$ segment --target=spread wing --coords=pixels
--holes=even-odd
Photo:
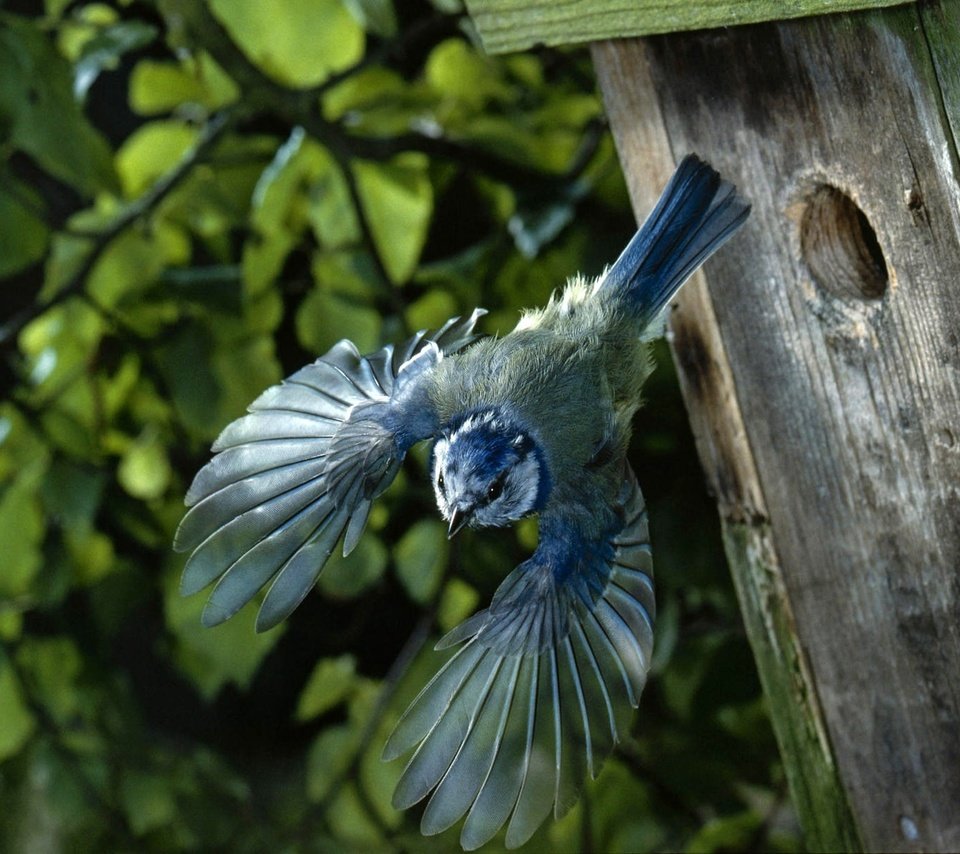
[[[470,618],[441,641],[438,647],[462,645],[405,712],[383,751],[388,760],[417,747],[396,788],[393,806],[406,809],[433,791],[422,817],[423,834],[440,833],[466,814],[460,842],[467,851],[483,845],[509,820],[505,844],[511,848],[524,844],[552,810],[558,818],[574,804],[587,773],[596,777],[604,758],[626,733],[645,682],[653,645],[654,592],[646,510],[634,476],[629,470],[618,500],[618,527],[599,543],[578,542],[542,521],[540,545],[534,555],[505,578],[488,609]]]
[[[390,345],[371,355],[361,356],[350,341],[341,341],[324,356],[263,393],[250,405],[248,414],[229,424],[212,446],[216,455],[198,472],[185,498],[189,508],[177,531],[174,546],[178,551],[192,551],[181,578],[181,593],[190,595],[217,581],[202,615],[204,624],[213,626],[227,619],[269,584],[257,618],[257,630],[269,629],[290,614],[310,590],[342,534],[346,555],[358,542],[373,499],[391,483],[409,446],[436,433],[436,418],[427,396],[425,379],[443,355],[455,352],[475,340],[474,327],[483,310],[477,310],[467,319],[454,318],[434,333],[420,332],[396,350]]]

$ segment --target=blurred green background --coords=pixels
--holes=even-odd
[[[48,0],[44,3],[0,2],[0,340],[4,392],[0,426],[0,849],[20,852],[134,850],[327,851],[455,851],[459,827],[432,840],[419,837],[417,809],[398,815],[388,804],[401,763],[381,764],[378,753],[397,715],[437,667],[432,641],[481,605],[536,542],[535,523],[512,532],[467,533],[448,546],[424,472],[425,454],[414,454],[371,518],[369,530],[351,558],[331,561],[315,593],[278,629],[256,636],[251,608],[213,631],[200,626],[203,595],[183,600],[176,591],[184,557],[170,550],[186,488],[219,431],[261,391],[346,336],[368,351],[483,304],[485,332],[509,331],[523,306],[540,305],[569,274],[596,274],[615,258],[635,227],[586,52],[547,50],[492,60],[479,51],[456,0],[167,0],[101,3]],[[658,582],[657,653],[631,740],[621,745],[571,815],[538,831],[530,851],[794,851],[802,847],[752,660],[666,348],[660,344],[631,454],[649,504]]]

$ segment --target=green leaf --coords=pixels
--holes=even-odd
[[[438,606],[437,619],[438,623],[444,632],[448,632],[465,620],[475,611],[480,597],[476,590],[470,585],[458,578],[452,578],[446,584]]]
[[[23,628],[23,614],[19,611],[0,605],[0,641],[14,641],[20,638]]]
[[[208,700],[212,700],[225,684],[232,683],[244,689],[249,685],[261,663],[286,630],[286,625],[282,624],[266,632],[256,633],[255,626],[257,603],[248,604],[229,620],[214,628],[205,628],[201,623],[200,618],[206,599],[204,593],[184,598],[179,593],[179,571],[168,571],[164,584],[164,611],[166,624],[174,640],[172,652],[174,661],[178,667],[194,684],[201,695]]]
[[[353,166],[363,207],[372,232],[374,243],[392,282],[399,284],[406,282],[416,268],[426,239],[433,209],[433,190],[427,171],[428,162],[425,156],[413,151],[398,156],[386,163],[356,161]]]
[[[645,784],[636,776],[630,773],[622,763],[611,757],[605,763],[596,783],[588,784],[591,801],[591,821],[598,850],[621,851],[657,851],[672,848],[666,841],[668,829],[658,821]]]
[[[99,305],[109,308],[115,308],[140,296],[159,276],[165,260],[157,242],[138,230],[128,229],[112,240],[96,262],[87,281],[87,290],[96,300]]]
[[[426,80],[440,95],[462,102],[472,110],[479,110],[488,101],[495,98],[505,98],[509,96],[509,88],[501,81],[498,64],[488,57],[482,55],[462,39],[448,39],[435,47],[427,60],[425,71]]]
[[[120,801],[131,829],[136,836],[142,836],[176,820],[178,813],[177,805],[172,791],[170,781],[163,777],[128,770],[123,776],[120,783]]]
[[[251,201],[253,223],[262,231],[267,232],[276,230],[283,226],[289,227],[287,220],[288,212],[294,195],[303,182],[312,178],[322,169],[325,151],[307,138],[302,127],[296,126],[291,132],[288,138],[276,151],[271,161],[264,169],[254,189]]]
[[[188,104],[198,104],[210,111],[221,108],[235,101],[239,95],[239,87],[207,53],[202,52],[198,55],[184,58],[178,63],[145,59],[138,63],[131,74],[129,86],[129,98],[131,109],[141,115],[150,116],[168,112]]]
[[[3,178],[4,186],[0,186],[0,277],[8,276],[34,264],[44,256],[49,240],[49,229],[36,212],[40,203],[37,194],[7,176]]]
[[[365,44],[364,31],[340,0],[275,0],[269,4],[257,0],[210,0],[210,6],[236,43],[253,63],[279,82],[297,88],[318,85],[332,72],[344,69],[362,58]]]
[[[411,329],[423,329],[438,328],[451,317],[457,314],[457,302],[451,294],[442,290],[431,290],[406,308],[406,313],[407,322]]]
[[[365,30],[383,38],[394,38],[397,33],[397,19],[392,0],[344,0],[345,6]]]
[[[388,712],[383,714],[375,731],[370,738],[362,755],[360,763],[358,784],[362,787],[366,802],[375,812],[380,823],[392,829],[399,827],[403,821],[404,815],[393,807],[392,797],[403,771],[403,763],[399,762],[386,763],[381,759],[383,747],[396,725],[398,718]],[[375,687],[371,693],[372,709],[380,697],[381,687]],[[364,724],[369,719],[365,717]]]
[[[353,552],[344,559],[338,551],[334,552],[320,576],[318,586],[327,595],[336,599],[346,599],[355,598],[378,581],[383,576],[388,558],[387,549],[379,538],[368,532],[363,536]]]
[[[149,123],[138,128],[121,146],[116,155],[116,167],[126,196],[131,199],[141,194],[176,165],[196,142],[198,132],[196,128],[179,121],[168,120]]]
[[[343,785],[330,807],[328,814],[331,828],[336,836],[352,847],[383,846],[383,838],[376,824],[367,811],[354,783],[350,782]]]
[[[259,296],[272,287],[283,267],[287,257],[297,243],[297,238],[291,233],[284,231],[277,231],[265,237],[253,236],[245,242],[242,257],[242,276],[245,294],[252,297]]]
[[[38,480],[49,466],[50,454],[46,443],[40,436],[33,421],[25,418],[20,409],[5,401],[0,401],[0,482],[5,485],[22,477],[35,468]]]
[[[156,27],[141,21],[132,20],[119,22],[103,29],[85,43],[74,69],[74,93],[78,100],[83,101],[88,91],[102,71],[116,69],[123,55],[150,44],[157,35]]]
[[[93,310],[85,304],[75,300],[49,309],[21,330],[19,341],[20,347],[27,359],[30,381],[37,391],[36,398],[44,400],[51,395],[57,395],[60,410],[69,411],[82,425],[90,422],[92,414],[84,411],[86,401],[83,396],[89,391],[89,384],[81,381],[101,339],[103,323]]]
[[[576,205],[590,192],[590,184],[586,181],[581,180],[565,186],[557,197],[532,208],[520,208],[508,221],[508,229],[519,251],[529,260],[537,257],[544,246],[552,242],[575,219]]]
[[[379,290],[379,282],[371,259],[368,253],[357,250],[339,250],[337,251],[318,251],[314,256],[311,269],[314,279],[323,290],[343,297],[372,305]]]
[[[435,519],[424,519],[414,524],[399,541],[394,551],[397,575],[412,599],[420,604],[427,604],[433,597],[442,579],[447,562],[449,545],[444,525]]]
[[[0,136],[9,148],[21,150],[34,159],[44,170],[70,184],[87,196],[116,185],[109,146],[100,134],[87,121],[73,95],[72,68],[44,34],[27,20],[9,14],[0,16]]]
[[[281,377],[272,338],[266,335],[243,335],[242,328],[255,325],[253,320],[243,323],[240,330],[230,328],[225,319],[221,318],[213,332],[201,323],[185,323],[157,353],[160,368],[169,386],[177,413],[185,425],[199,436],[212,439],[227,422],[241,415],[246,407],[264,388],[279,381]]]
[[[221,425],[243,413],[248,405],[268,386],[278,383],[282,377],[281,369],[276,357],[273,337],[266,334],[252,334],[244,331],[241,337],[224,335],[219,341],[212,359],[212,364],[222,395],[218,416]],[[264,315],[263,323],[271,332],[278,318],[270,316],[275,307],[270,300],[265,300],[258,311]],[[252,331],[257,330],[257,322],[251,318],[242,325]],[[254,308],[250,314],[256,314],[258,309]]]
[[[46,463],[43,458],[31,461],[22,460],[23,467],[16,478],[0,493],[0,553],[3,557],[3,567],[0,573],[0,598],[16,598],[27,594],[42,564],[41,548],[46,526],[39,490]]]
[[[761,817],[752,809],[734,815],[715,818],[707,821],[699,831],[690,841],[685,849],[688,854],[711,854],[715,852],[724,852],[744,850],[748,847],[760,826],[762,821]]]
[[[43,501],[48,516],[62,527],[85,530],[91,527],[99,506],[107,479],[105,472],[86,465],[82,465],[63,457],[56,457],[50,467],[43,482]]]
[[[59,723],[67,723],[77,712],[80,702],[80,698],[76,684],[82,668],[82,657],[73,640],[66,636],[53,637],[26,637],[18,648],[16,658],[20,673],[30,687],[31,696],[42,704],[46,711]]]
[[[401,74],[391,69],[374,65],[359,70],[344,79],[323,95],[323,114],[328,121],[338,121],[351,113],[351,122],[359,119],[367,128],[362,116],[370,111],[393,106],[403,108],[408,130],[411,116],[407,103],[411,102],[425,112],[432,104],[428,98],[418,97],[417,90],[412,90]]]
[[[359,746],[358,729],[352,726],[343,725],[327,728],[314,741],[307,756],[307,796],[314,803],[321,801],[328,793],[333,782],[347,770]]]
[[[323,353],[341,339],[346,338],[354,342],[361,353],[368,353],[378,348],[381,324],[380,314],[375,310],[359,304],[355,301],[325,291],[317,287],[311,290],[298,309],[296,316],[296,327],[298,339],[304,348],[313,353]]]
[[[148,427],[137,438],[123,456],[118,467],[118,479],[122,487],[133,497],[145,500],[158,498],[166,491],[172,475],[166,449],[161,441],[157,429]]]
[[[0,653],[0,763],[18,753],[28,740],[34,729],[34,719],[25,702],[20,684],[8,660]]]
[[[97,2],[90,2],[77,5],[72,14],[60,22],[56,29],[57,45],[60,53],[73,63],[77,62],[82,55],[84,47],[102,31],[118,22],[119,16],[118,11],[105,3]]]
[[[270,286],[281,270],[288,254],[295,245],[310,216],[311,204],[307,197],[311,188],[320,177],[336,170],[331,157],[323,148],[308,138],[302,128],[295,127],[288,138],[276,151],[272,159],[262,171],[253,190],[250,220],[255,232],[243,247],[243,270],[246,293],[252,296],[260,293]]]
[[[695,710],[695,702],[705,682],[711,675],[711,663],[717,651],[724,644],[724,637],[717,632],[688,639],[679,645],[670,662],[670,666],[666,668],[660,678],[660,687],[664,699],[674,713],[688,721]]]
[[[336,249],[356,244],[360,239],[361,233],[356,210],[343,175],[331,157],[323,172],[317,176],[310,188],[309,195],[308,220],[319,243],[327,249]]]
[[[337,658],[322,659],[317,663],[300,696],[295,714],[297,720],[306,721],[319,716],[340,703],[351,693],[356,681],[355,668],[356,662],[352,655],[344,655]]]
[[[45,11],[48,16],[55,19],[60,17],[65,10],[69,7],[73,0],[44,0]]]
[[[61,231],[53,234],[46,261],[44,273],[44,284],[39,296],[42,302],[47,302],[71,282],[87,259],[92,249],[92,239]],[[108,227],[111,216],[106,212],[94,209],[88,209],[73,215],[67,222],[67,228],[95,232]]]
[[[160,370],[164,377],[179,419],[187,428],[201,436],[214,436],[223,427],[222,412],[223,393],[211,363],[212,337],[202,325],[195,323],[186,323],[181,326],[168,342],[157,348],[156,355]]]
[[[107,535],[99,531],[86,529],[69,529],[63,533],[68,553],[74,566],[76,583],[83,585],[93,585],[118,568],[115,550],[112,539]]]

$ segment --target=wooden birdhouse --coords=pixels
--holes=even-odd
[[[672,346],[700,455],[723,522],[726,549],[794,798],[811,850],[944,851],[960,849],[960,116],[960,2],[712,2],[600,0],[468,0],[469,12],[489,52],[588,42],[635,210],[645,216],[681,155],[695,151],[735,182],[754,207],[744,231],[685,288],[671,318]]]

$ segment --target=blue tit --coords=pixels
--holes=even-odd
[[[605,757],[628,732],[651,662],[655,606],[647,513],[625,453],[642,385],[651,370],[648,340],[660,331],[664,309],[686,279],[744,223],[750,206],[709,166],[691,154],[681,162],[653,211],[612,267],[593,282],[576,277],[542,309],[527,312],[507,336],[480,338],[474,330],[481,311],[365,357],[347,340],[256,399],[245,415],[225,428],[185,497],[189,508],[176,534],[175,548],[190,552],[180,589],[190,595],[215,582],[201,618],[210,627],[226,620],[266,586],[256,629],[267,630],[289,615],[310,591],[341,536],[345,555],[357,545],[373,500],[390,484],[410,447],[432,439],[431,475],[439,509],[452,536],[464,526],[499,527],[538,513],[540,542],[532,556],[507,575],[487,607],[438,642],[453,653],[403,715],[383,750],[387,761],[412,752],[395,791],[394,806],[405,809],[429,796],[420,821],[424,834],[437,834],[463,818],[461,845],[476,849],[506,825],[506,846],[522,845],[551,812],[559,818],[575,803],[586,775],[596,776]]]

